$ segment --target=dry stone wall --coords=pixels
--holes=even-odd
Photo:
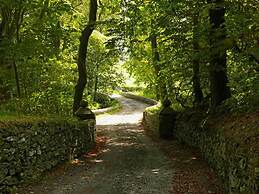
[[[45,171],[50,169],[58,164],[78,156],[90,149],[94,143],[95,121],[81,121],[65,119],[45,119],[26,118],[22,119],[0,121],[0,150],[1,148],[0,157],[0,193],[10,193],[17,185],[34,179],[40,176]]]
[[[259,133],[259,125],[258,120],[251,120],[251,123],[246,117],[243,121],[239,119],[234,119],[226,124],[224,120],[222,119],[215,120],[206,118],[206,114],[193,111],[188,111],[190,112],[179,113],[177,117],[175,126],[172,130],[174,135],[178,140],[191,146],[196,147],[201,151],[204,157],[222,179],[228,193],[233,194],[258,194],[259,192]],[[159,112],[154,113],[147,110],[144,114],[144,118],[143,122],[146,129],[153,131],[153,134],[158,134],[159,128],[158,121],[159,123]]]

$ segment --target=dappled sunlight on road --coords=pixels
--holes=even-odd
[[[154,142],[147,137],[140,122],[143,116],[143,112],[148,105],[140,102],[116,95],[115,97],[121,104],[123,108],[118,112],[114,114],[108,114],[97,116],[97,132],[96,143],[92,150],[82,155],[80,158],[72,160],[69,165],[64,165],[52,172],[48,178],[40,184],[35,186],[26,188],[25,192],[21,191],[19,194],[29,193],[42,194],[83,194],[87,193],[96,194],[155,194],[160,193],[164,194],[177,193],[213,193],[222,194],[222,192],[209,192],[213,186],[214,182],[210,180],[210,172],[200,160],[198,155],[189,150],[183,145],[175,141],[171,142],[164,141]],[[198,189],[203,192],[193,192]]]
[[[111,125],[128,124],[135,124],[140,122],[142,118],[143,114],[141,111],[140,113],[136,113],[125,115],[115,115],[107,117],[97,117],[97,125]]]
[[[122,109],[118,112],[114,114],[108,114],[97,116],[97,134],[95,147],[91,151],[84,154],[79,158],[72,161],[70,165],[56,176],[49,177],[47,181],[33,188],[29,188],[28,192],[20,192],[19,194],[29,193],[42,194],[48,193],[53,194],[83,194],[87,193],[96,194],[119,194],[155,194],[159,193],[166,194],[170,194],[172,173],[171,168],[167,159],[161,151],[157,148],[156,144],[146,137],[142,126],[140,123],[142,118],[143,112],[148,105],[118,95],[114,97],[122,104]]]

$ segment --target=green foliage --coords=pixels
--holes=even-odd
[[[151,114],[156,114],[157,116],[160,112],[162,108],[161,104],[157,104],[157,105],[146,108],[146,110],[145,111]]]
[[[100,104],[100,108],[106,108],[112,106],[113,102],[113,101],[108,95],[101,93],[96,93],[95,98],[95,102],[99,103]]]
[[[124,66],[136,80],[136,83],[144,84],[147,92],[158,94],[157,88],[162,82],[166,83],[167,95],[177,109],[180,109],[193,106],[193,61],[198,59],[200,67],[199,77],[201,82],[201,86],[206,100],[211,97],[211,90],[209,80],[209,63],[211,54],[209,38],[210,29],[209,14],[209,10],[214,7],[205,1],[171,1],[167,0],[151,1],[134,0],[120,4],[122,10],[118,10],[110,17],[111,23],[111,32],[114,36],[110,42],[113,47],[123,51],[126,56]],[[218,49],[228,49],[227,65],[232,97],[229,101],[236,101],[231,104],[233,111],[237,105],[242,106],[245,110],[258,108],[258,77],[259,57],[257,56],[258,46],[258,13],[259,8],[255,0],[251,0],[247,2],[239,0],[226,0],[224,3],[226,10],[225,18],[226,22],[227,37]],[[158,46],[157,50],[159,54],[160,60],[154,64],[153,52],[151,46],[151,39],[152,35],[156,35]],[[194,38],[198,40],[199,52],[195,51],[193,47]],[[193,21],[194,16],[198,16],[198,24],[195,25]],[[113,6],[119,6],[115,2]]]
[[[211,54],[209,38],[210,29],[209,20],[209,10],[214,7],[205,1],[173,0],[146,1],[142,0],[120,1],[102,0],[99,6],[98,19],[96,29],[90,39],[87,62],[87,71],[88,77],[85,98],[89,100],[91,107],[96,108],[101,106],[92,101],[95,93],[110,93],[125,84],[124,68],[135,78],[136,83],[145,87],[139,94],[149,97],[159,98],[159,86],[166,85],[167,96],[178,110],[193,106],[194,97],[193,90],[193,61],[198,59],[200,67],[199,76],[202,90],[206,99],[211,98],[211,90],[209,82],[209,63]],[[76,65],[77,60],[80,34],[87,21],[88,2],[73,0],[58,1],[58,0],[13,1],[1,0],[0,7],[0,98],[1,110],[14,111],[29,114],[49,114],[70,115],[75,83],[78,75]],[[232,111],[241,106],[245,111],[258,106],[258,73],[259,69],[258,42],[258,13],[259,8],[255,0],[250,0],[246,2],[239,0],[225,0],[226,13],[225,17],[227,38],[221,43],[219,49],[227,49],[227,67],[232,96],[227,103]],[[158,45],[156,49],[152,48],[151,40],[155,35]],[[194,39],[198,41],[199,52],[193,46]],[[159,60],[154,60],[154,52],[159,53]],[[199,17],[196,25],[193,20],[194,16]]]
[[[87,20],[87,10],[88,3],[82,3],[76,0],[71,0],[61,1],[55,0],[37,1],[5,1],[1,0],[0,23],[0,34],[0,112],[15,112],[23,114],[31,114],[44,115],[49,114],[68,115],[72,114],[72,108],[75,82],[77,77],[77,70],[76,63],[78,52],[80,32]],[[100,105],[92,100],[95,92],[110,92],[120,84],[124,79],[118,64],[119,56],[105,47],[105,42],[110,38],[96,30],[90,40],[88,63],[87,71],[88,75],[88,83],[85,98],[89,100],[90,107],[94,109],[105,105]],[[10,29],[6,24],[16,19],[20,20],[19,24],[14,23],[14,27]],[[19,18],[15,18],[15,15],[4,16],[7,11],[20,13]],[[14,64],[16,65],[17,71],[17,75],[14,74]],[[98,28],[100,30],[105,27],[100,25]],[[17,87],[18,85],[20,89],[20,97]]]

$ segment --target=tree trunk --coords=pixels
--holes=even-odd
[[[193,17],[193,48],[194,52],[193,67],[193,86],[194,100],[194,104],[200,104],[203,100],[203,93],[201,88],[200,79],[200,70],[199,51],[199,40],[198,36],[199,36],[198,32],[199,18],[199,13],[195,13]]]
[[[210,31],[210,78],[211,100],[211,106],[212,110],[219,105],[225,100],[231,96],[230,89],[228,85],[227,67],[226,62],[227,64],[226,53],[226,49],[224,46],[224,41],[226,37],[225,20],[225,9],[223,5],[224,0],[211,0],[207,2],[214,3],[209,11],[210,23],[211,26]]]
[[[99,79],[98,78],[99,68],[99,64],[97,64],[96,71],[95,79],[94,92],[94,98],[93,98],[95,102],[96,98],[96,94],[98,90]]]
[[[0,24],[0,49],[2,45],[1,44],[4,38],[4,33],[5,21],[4,18]],[[0,64],[3,64],[4,62],[4,57],[1,53],[0,58]]]
[[[151,35],[151,42],[153,57],[153,61],[156,77],[156,86],[157,100],[159,100],[163,101],[165,98],[167,94],[166,85],[162,79],[161,76],[161,69],[158,64],[160,60],[160,58],[158,50],[157,37],[156,35]]]
[[[86,62],[87,51],[89,39],[94,29],[96,21],[97,7],[97,0],[90,0],[89,17],[89,21],[87,25],[81,34],[80,41],[79,52],[77,66],[79,75],[77,83],[75,87],[75,91],[73,108],[73,112],[75,113],[79,107],[81,101],[83,96],[84,89],[87,83],[87,79]]]
[[[5,24],[4,18],[0,24],[0,42],[3,40],[3,36]]]
[[[20,84],[19,77],[17,69],[17,66],[15,61],[13,58],[13,65],[15,78],[17,90],[17,95],[19,99],[21,96]]]

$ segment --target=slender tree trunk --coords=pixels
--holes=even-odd
[[[98,88],[98,83],[99,85],[98,81],[99,82],[98,78],[99,68],[99,64],[97,64],[96,71],[95,79],[94,92],[94,102],[96,99],[96,95]]]
[[[224,14],[225,16],[224,0],[210,0],[207,2],[213,3],[209,11],[210,23],[211,26],[210,31],[210,78],[211,100],[211,106],[212,110],[219,105],[225,100],[231,96],[230,89],[228,85],[227,67],[226,50],[223,43],[226,37],[225,20]]]
[[[151,35],[151,42],[153,57],[153,62],[156,75],[157,76],[156,81],[157,99],[163,101],[166,96],[167,92],[166,87],[166,85],[164,81],[161,77],[161,68],[159,66],[160,56],[158,51],[157,36],[155,35]]]
[[[5,24],[4,18],[0,24],[0,42],[3,40],[3,36]]]
[[[156,100],[160,100],[161,98],[159,86],[159,80],[158,82],[159,72],[160,72],[159,68],[157,64],[160,59],[159,53],[157,51],[157,40],[155,35],[152,35],[151,40],[152,51],[153,57],[154,68],[156,76],[156,83],[155,81],[156,87]]]
[[[4,39],[8,40],[10,44],[16,44],[21,42],[19,35],[20,28],[22,24],[25,11],[21,4],[16,8],[6,6],[1,9],[2,23],[1,21],[0,28],[0,42]],[[16,61],[15,61],[14,57],[14,53],[13,56],[3,56],[0,60],[1,63],[5,62],[9,65],[13,67],[16,85],[17,91],[17,95],[20,99],[21,95],[21,89],[17,67]]]
[[[0,24],[0,47],[1,49],[1,44],[4,38],[4,31],[5,23],[4,18]],[[0,64],[3,64],[4,60],[4,56],[0,55]]]
[[[15,78],[17,90],[17,95],[20,99],[21,95],[20,84],[19,77],[17,69],[17,66],[15,60],[13,60],[13,65]]]
[[[75,91],[73,108],[73,112],[75,113],[79,107],[80,103],[82,99],[84,90],[87,83],[87,79],[86,62],[87,51],[89,39],[94,29],[96,21],[97,7],[97,0],[90,0],[89,17],[89,21],[87,25],[81,34],[80,41],[79,52],[77,66],[79,75],[77,83],[75,87]]]
[[[193,48],[194,52],[193,67],[193,86],[194,100],[194,104],[200,104],[203,100],[203,93],[201,88],[200,79],[200,70],[199,51],[199,40],[198,36],[199,36],[198,32],[199,20],[199,13],[195,13],[193,17]]]
[[[28,98],[28,91],[27,87],[25,83],[23,83],[24,97],[27,98]]]

